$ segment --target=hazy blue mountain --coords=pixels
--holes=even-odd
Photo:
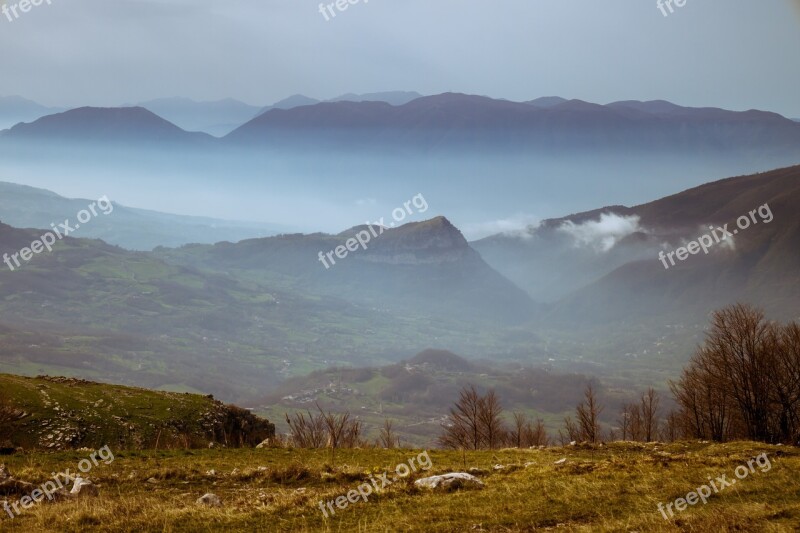
[[[551,220],[515,234],[498,235],[470,243],[491,266],[528,291],[531,297],[555,301],[547,319],[587,325],[617,321],[634,324],[651,319],[668,320],[679,317],[700,322],[714,309],[740,300],[766,307],[774,316],[797,317],[800,283],[796,274],[800,268],[800,227],[796,216],[800,195],[800,166],[770,172],[721,180],[635,207],[614,206]],[[709,252],[690,256],[665,269],[658,252],[667,253],[703,236],[712,234],[711,225],[720,239],[726,223],[728,229],[738,233],[709,247]],[[743,215],[757,218],[747,229],[737,229],[737,219]],[[765,205],[761,212],[749,213]]]
[[[318,104],[319,100],[299,94],[295,94],[277,102],[272,105],[261,108],[256,114],[260,115],[272,109],[290,109],[297,107]],[[256,115],[249,117],[252,118]]]
[[[292,235],[211,246],[194,245],[155,252],[130,252],[97,240],[69,237],[13,271],[0,264],[0,370],[26,374],[60,374],[174,390],[203,390],[237,402],[263,395],[265,388],[285,378],[336,365],[368,366],[390,363],[430,346],[447,346],[473,357],[495,355],[497,359],[542,357],[537,336],[519,324],[530,316],[531,302],[521,291],[487,266],[443,218],[393,230],[379,237],[363,255],[354,254],[327,272],[317,260],[317,251],[346,241],[347,235]],[[40,236],[42,230],[22,230],[0,223],[0,257],[17,253]]]
[[[25,98],[18,96],[8,96],[4,97],[0,97],[0,130],[7,129],[21,122],[31,122],[46,115],[63,111],[62,108],[47,107]]]
[[[630,101],[619,101],[608,104],[608,107],[620,109],[632,109],[650,114],[661,115],[671,115],[684,114],[688,115],[694,112],[698,112],[702,108],[691,108],[680,106],[664,100],[644,101],[628,100]]]
[[[563,103],[569,101],[566,99],[561,97],[553,96],[548,97],[541,97],[524,103],[536,106],[536,107],[547,108],[555,106]]]
[[[167,261],[236,275],[264,283],[281,283],[305,292],[339,298],[350,303],[395,312],[454,317],[476,317],[493,322],[521,322],[537,308],[534,302],[521,290],[488,266],[469,245],[459,230],[442,216],[433,219],[382,230],[373,225],[371,235],[367,226],[358,226],[339,234],[286,235],[245,241],[236,244],[222,243],[211,246],[188,246],[175,250],[159,250],[159,256]],[[329,253],[360,233],[367,238],[366,248],[359,247],[343,259],[334,258],[323,263],[319,258],[319,252]]]
[[[394,106],[402,105],[421,97],[423,96],[417,92],[409,91],[391,91],[389,92],[382,92],[359,94],[349,93],[327,100],[330,102],[349,101],[353,102],[374,101],[379,101],[388,103]]]
[[[201,144],[214,138],[204,133],[189,133],[142,107],[112,108],[84,107],[46,116],[29,123],[18,124],[1,134],[5,140],[36,142],[41,141],[52,141],[74,143],[122,143],[126,145]]]
[[[177,97],[173,98],[165,98],[139,103],[138,106],[147,109],[187,131],[196,131],[203,132],[220,137],[225,135],[256,116],[262,108],[258,106],[252,106],[231,98],[217,101],[199,102],[186,98]]]
[[[96,238],[132,250],[150,250],[158,246],[179,246],[189,243],[214,243],[222,241],[238,241],[250,238],[273,235],[288,230],[280,226],[250,222],[235,222],[202,217],[182,216],[126,207],[113,202],[113,211],[107,215],[101,214],[82,226],[75,236],[85,238]],[[51,223],[59,223],[67,219],[75,221],[76,214],[97,199],[68,199],[46,190],[0,181],[0,221],[15,227],[48,230]]]
[[[356,143],[360,146],[395,150],[399,147],[438,151],[450,149],[525,150],[572,152],[579,151],[676,152],[690,154],[766,150],[800,154],[800,125],[774,113],[759,111],[736,112],[709,108],[684,108],[663,102],[618,103],[606,106],[575,100],[559,102],[547,98],[548,107],[461,94],[447,94],[419,98],[398,107],[382,102],[328,102],[285,110],[272,110],[243,125],[225,138],[231,143],[291,146],[314,145],[347,148]]]

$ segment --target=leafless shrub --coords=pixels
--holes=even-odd
[[[395,433],[393,427],[393,421],[385,418],[383,427],[381,428],[379,437],[376,443],[380,446],[387,449],[392,449],[400,446],[399,438]]]
[[[290,439],[294,447],[303,448],[320,448],[324,446],[326,442],[326,427],[323,415],[315,415],[309,411],[305,413],[299,412],[290,417],[287,413],[285,417],[290,429]]]

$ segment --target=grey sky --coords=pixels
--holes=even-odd
[[[297,92],[324,99],[346,92],[414,90],[427,94],[455,91],[521,100],[552,94],[604,103],[622,99],[668,99],[684,105],[712,105],[735,109],[761,108],[800,118],[800,64],[795,57],[800,47],[800,15],[797,0],[690,0],[666,19],[656,7],[656,0],[501,0],[496,2],[469,0],[371,0],[354,5],[327,23],[318,10],[319,0],[54,0],[35,8],[12,22],[0,17],[0,95],[20,94],[49,105],[114,105],[176,95],[206,100],[234,97],[253,104],[267,104]]]

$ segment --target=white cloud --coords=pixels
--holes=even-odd
[[[640,216],[622,216],[611,213],[602,213],[599,220],[591,220],[578,225],[571,221],[565,222],[557,229],[573,237],[575,247],[591,247],[597,252],[607,252],[618,242],[632,233],[643,231],[639,224]]]
[[[533,215],[523,214],[519,214],[508,218],[464,225],[462,231],[467,239],[471,241],[498,234],[526,238],[530,237],[530,232],[539,226],[540,219]]]

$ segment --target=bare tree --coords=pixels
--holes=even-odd
[[[460,391],[459,398],[454,407],[450,409],[449,419],[444,428],[444,433],[440,438],[440,444],[446,447],[457,449],[480,449],[484,443],[480,419],[482,399],[474,386],[470,385]]]
[[[800,441],[800,326],[795,322],[783,325],[767,321],[762,311],[743,304],[737,304],[714,313],[706,341],[696,352],[678,381],[671,383],[671,389],[680,408],[677,420],[684,435],[717,440],[741,439],[796,444]]]
[[[621,434],[621,440],[625,441],[630,440],[635,440],[633,427],[636,415],[634,412],[638,412],[638,407],[631,404],[624,404],[617,423],[618,423]]]
[[[519,448],[525,448],[542,446],[546,446],[549,442],[549,438],[546,431],[543,420],[537,419],[534,424],[524,413],[518,412],[514,412],[512,418],[512,424],[511,428],[506,434],[506,442],[508,446]]]
[[[659,423],[658,412],[660,404],[660,399],[657,393],[653,388],[649,388],[641,397],[640,404],[640,410],[642,431],[645,442],[650,442],[656,438]]]
[[[775,369],[769,375],[775,414],[773,423],[776,432],[784,442],[795,444],[800,443],[800,423],[798,419],[800,408],[800,326],[796,323],[791,323],[782,328],[773,327],[771,331],[771,350],[774,355],[774,361]]]
[[[501,445],[507,437],[502,417],[503,409],[496,394],[492,389],[482,397],[472,384],[460,390],[459,398],[454,407],[450,409],[450,415],[443,427],[444,432],[439,439],[439,443],[444,447],[456,449],[470,449],[474,450],[486,448],[492,449]]]
[[[500,445],[505,431],[502,416],[503,410],[499,400],[494,390],[490,390],[486,395],[479,399],[478,420],[479,430],[482,436],[482,440],[489,449],[495,449]]]
[[[714,313],[712,321],[712,329],[706,342],[705,355],[709,358],[709,362],[716,375],[721,377],[728,392],[736,403],[749,438],[756,440],[769,440],[770,434],[768,427],[769,413],[769,375],[773,370],[767,350],[770,329],[764,318],[763,312],[744,305],[738,304]]]
[[[559,440],[562,446],[574,441],[576,442],[581,440],[581,432],[579,426],[573,421],[571,417],[567,416],[564,420],[564,424],[563,431],[559,428]]]
[[[673,442],[678,440],[683,437],[683,433],[681,416],[678,412],[672,411],[665,418],[660,430],[660,440],[667,442]]]
[[[399,437],[395,433],[393,427],[393,421],[385,418],[383,427],[381,428],[378,440],[378,444],[384,448],[391,449],[399,447]]]
[[[507,435],[509,445],[513,447],[520,448],[526,447],[526,433],[531,429],[531,423],[525,414],[520,412],[514,412],[512,415],[512,425]]]
[[[784,339],[776,326],[767,322],[762,311],[743,304],[737,304],[714,313],[705,344],[699,348],[678,381],[670,385],[681,408],[683,418],[693,435],[724,441],[731,438],[746,438],[762,441],[784,438],[776,428],[775,388],[782,397],[788,391],[780,386],[786,382],[783,376],[775,378]],[[783,398],[791,403],[791,393]]]
[[[526,444],[529,446],[547,446],[550,440],[545,427],[543,419],[537,419],[535,424],[530,431],[526,431],[527,440]]]
[[[600,431],[599,417],[604,408],[599,404],[592,384],[588,384],[584,394],[584,399],[576,408],[576,414],[580,440],[587,441],[591,443],[596,443],[601,440]]]

